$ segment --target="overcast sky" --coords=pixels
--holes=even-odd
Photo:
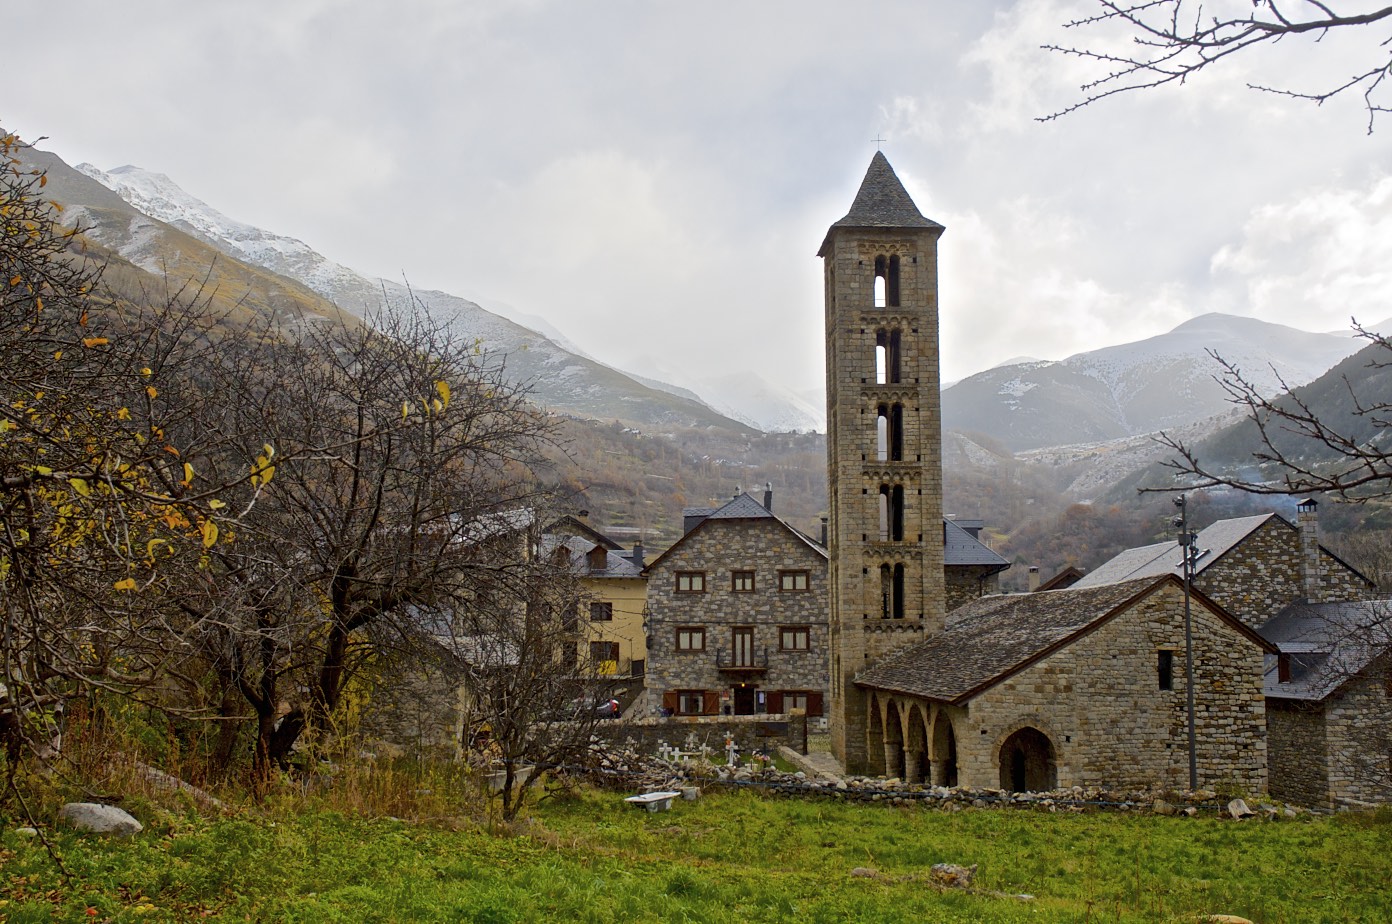
[[[1160,333],[1197,314],[1218,310],[1321,331],[1392,317],[1392,117],[1370,137],[1356,96],[1319,107],[1245,90],[1246,81],[1295,84],[1348,73],[1382,34],[1330,38],[1321,47],[1293,42],[1178,88],[1114,99],[1051,123],[1034,120],[1077,99],[1082,63],[1039,50],[1042,43],[1080,40],[1058,30],[1086,2],[918,0],[660,3],[652,0],[239,0],[231,2],[68,0],[7,5],[3,123],[70,161],[159,171],[228,216],[295,237],[349,267],[542,316],[593,355],[616,364],[719,374],[754,368],[785,387],[816,394],[822,383],[821,237],[847,210],[881,135],[885,152],[924,214],[948,227],[940,248],[943,376],[950,380],[1020,355],[1049,358]],[[1250,9],[1250,0],[1216,0],[1215,5]]]

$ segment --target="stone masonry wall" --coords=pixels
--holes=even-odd
[[[1301,538],[1299,532],[1281,519],[1273,517],[1220,559],[1197,576],[1193,585],[1250,627],[1258,628],[1292,602],[1306,598],[1302,574]],[[1370,590],[1364,582],[1327,552],[1322,551],[1321,581],[1323,602],[1367,599]]]
[[[1326,700],[1329,796],[1333,807],[1359,807],[1371,804],[1392,802],[1392,698],[1389,694],[1392,666],[1392,654],[1386,654],[1366,668]]]
[[[1268,742],[1270,793],[1275,798],[1307,807],[1330,808],[1327,748],[1323,704],[1273,698],[1267,700]]]
[[[648,586],[649,655],[647,668],[648,714],[657,714],[666,690],[700,689],[719,695],[741,681],[754,684],[759,691],[816,691],[826,695],[828,684],[827,568],[825,558],[777,520],[769,519],[724,519],[704,521],[650,571]],[[734,627],[753,626],[756,659],[767,653],[768,671],[739,674],[717,669],[717,655],[723,654],[728,664]],[[778,629],[782,626],[807,626],[810,644],[807,651],[780,651]],[[675,649],[678,627],[705,627],[705,651],[680,652]],[[704,571],[706,584],[705,593],[678,593],[675,588],[677,571]],[[810,576],[808,591],[780,591],[779,570],[806,570]],[[755,572],[754,592],[732,591],[732,570],[749,570]]]
[[[1079,641],[972,699],[966,727],[958,729],[959,775],[964,786],[999,786],[998,751],[1008,736],[1023,726],[1034,726],[1047,735],[1055,748],[1058,786],[1143,787],[1157,785],[1188,788],[1184,666],[1183,594],[1181,589],[1167,584]],[[1266,790],[1266,726],[1262,688],[1263,651],[1202,605],[1194,609],[1195,680],[1197,693],[1198,776],[1200,788],[1228,787],[1254,793]],[[1157,651],[1174,650],[1173,690],[1158,689]]]
[[[955,566],[944,569],[945,583],[946,611],[949,612],[982,596],[999,593],[999,581],[997,573],[982,577],[986,569],[974,567]]]

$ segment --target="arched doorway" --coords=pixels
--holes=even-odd
[[[885,763],[884,772],[886,776],[902,779],[906,777],[903,724],[898,704],[891,698],[886,705],[884,733],[884,757]]]
[[[939,712],[933,730],[933,774],[932,781],[934,785],[951,787],[958,785],[957,752],[956,739],[951,721]]]
[[[1039,792],[1056,788],[1057,775],[1054,749],[1049,739],[1044,733],[1033,727],[1024,727],[1009,736],[1002,745],[999,753],[1000,785],[1002,789],[1014,792]]]
[[[885,773],[884,758],[884,731],[880,715],[881,705],[878,697],[872,695],[867,702],[866,757],[867,771],[872,775]]]

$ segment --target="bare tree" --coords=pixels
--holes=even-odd
[[[1181,478],[1186,488],[1228,487],[1259,495],[1331,494],[1354,503],[1392,496],[1392,401],[1387,397],[1392,383],[1392,341],[1355,325],[1355,329],[1371,345],[1345,362],[1346,370],[1337,378],[1337,390],[1316,393],[1311,385],[1274,396],[1265,395],[1237,366],[1213,354],[1224,370],[1219,379],[1233,403],[1247,412],[1234,441],[1243,444],[1247,457],[1240,465],[1229,459],[1214,460],[1212,451],[1163,433],[1157,439],[1176,454],[1163,464]]]
[[[597,724],[610,713],[608,706],[611,683],[598,674],[579,644],[581,636],[577,613],[583,597],[566,555],[561,558],[532,554],[530,571],[522,586],[498,587],[495,592],[477,594],[464,608],[466,631],[449,642],[464,692],[463,734],[469,759],[481,768],[501,801],[504,819],[512,820],[522,807],[528,792],[548,771],[587,765]],[[537,522],[529,525],[529,545],[540,551]]]
[[[252,479],[228,497],[233,537],[210,548],[196,573],[202,585],[179,587],[179,606],[197,628],[201,652],[224,687],[235,687],[254,715],[256,778],[287,762],[305,732],[331,733],[342,695],[375,654],[374,636],[409,635],[422,608],[453,610],[477,588],[519,583],[512,573],[527,571],[526,557],[502,554],[478,535],[537,503],[544,493],[529,471],[550,431],[546,418],[526,401],[526,390],[507,381],[506,368],[409,305],[364,325],[338,320],[313,324],[292,339],[270,326],[223,344],[219,366],[206,379],[205,411],[189,424],[238,447],[209,462],[214,482],[246,469],[274,476]]]
[[[1130,49],[1122,52],[1101,51],[1099,47],[1044,45],[1049,50],[1097,62],[1105,68],[1102,77],[1081,86],[1083,99],[1040,120],[1048,121],[1123,92],[1156,88],[1171,83],[1184,83],[1201,71],[1217,66],[1229,57],[1286,40],[1305,38],[1317,43],[1331,33],[1392,22],[1392,6],[1371,7],[1368,3],[1309,0],[1253,0],[1243,13],[1235,12],[1239,5],[1185,0],[1097,0],[1098,13],[1068,22],[1066,28],[1081,29],[1119,26],[1131,41]],[[1392,31],[1374,32],[1366,57],[1352,63],[1350,75],[1312,92],[1251,83],[1253,89],[1321,104],[1343,93],[1360,93],[1368,116],[1368,133],[1372,132],[1377,114],[1389,112],[1388,88],[1392,81]],[[1235,10],[1214,15],[1213,8]]]

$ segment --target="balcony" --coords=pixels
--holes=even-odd
[[[716,652],[716,665],[718,670],[724,673],[739,675],[751,675],[765,673],[768,669],[768,650],[767,647],[755,650],[737,650],[733,651],[722,649]]]

